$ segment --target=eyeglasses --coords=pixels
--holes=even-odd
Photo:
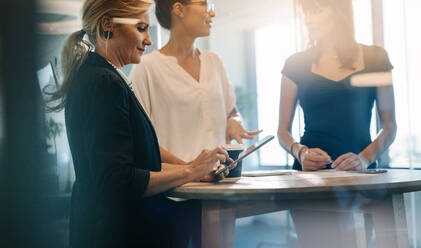
[[[192,4],[204,4],[202,5],[206,4],[206,12],[209,13],[212,11],[215,11],[215,4],[211,1],[213,0],[208,0],[202,1],[198,0],[198,1],[193,0],[189,3]]]

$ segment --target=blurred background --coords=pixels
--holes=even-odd
[[[42,247],[47,243],[52,247],[67,247],[68,231],[68,218],[71,190],[74,179],[73,164],[67,141],[63,112],[50,114],[43,113],[41,102],[43,97],[42,89],[46,86],[56,87],[60,81],[60,49],[67,34],[80,29],[80,10],[84,0],[3,0],[0,4],[0,102],[0,181],[1,202],[0,233],[8,239],[0,239],[0,247],[8,247],[1,244],[24,244],[34,241],[31,247]],[[260,136],[277,133],[281,72],[285,60],[295,52],[304,50],[306,46],[305,32],[293,0],[214,0],[216,11],[211,36],[197,41],[197,47],[217,53],[225,64],[231,82],[235,87],[238,107],[248,128],[265,130]],[[379,167],[414,170],[421,169],[421,116],[418,109],[421,104],[421,72],[418,68],[418,61],[421,56],[421,34],[419,30],[421,1],[417,0],[353,0],[356,38],[358,42],[368,45],[377,45],[385,48],[394,67],[393,74],[398,132],[394,143],[378,162]],[[288,212],[237,219],[235,247],[297,247],[296,235]],[[292,168],[293,160],[276,142],[272,142],[258,153],[244,161],[243,168],[247,170],[278,169]],[[415,210],[421,208],[421,193],[406,194],[407,216],[412,247],[421,247],[421,214]],[[151,36],[154,43],[147,52],[158,49],[166,43],[170,33],[158,25],[152,14]],[[297,111],[292,130],[297,140],[303,131],[303,117],[301,111]],[[379,127],[376,116],[374,112],[371,131],[373,138]],[[123,71],[128,74],[132,68],[128,65]],[[20,239],[26,235],[31,238]]]

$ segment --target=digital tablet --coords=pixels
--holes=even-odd
[[[378,174],[385,173],[388,171],[385,169],[367,169],[363,170],[351,170],[346,172],[350,172],[359,173],[368,174]]]
[[[216,176],[228,169],[235,164],[239,162],[252,153],[257,150],[261,147],[266,144],[273,139],[274,139],[274,137],[273,135],[269,135],[247,148],[245,153],[240,154],[239,158],[233,162],[229,165],[222,168],[215,172],[215,176]]]

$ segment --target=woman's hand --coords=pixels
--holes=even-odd
[[[336,168],[338,170],[360,170],[365,169],[367,168],[369,164],[368,162],[363,156],[354,154],[350,152],[340,156],[332,163],[332,168]]]
[[[226,143],[228,144],[234,139],[240,144],[242,144],[242,139],[253,139],[255,135],[259,134],[263,130],[253,131],[248,131],[242,126],[241,122],[237,120],[234,118],[230,118],[227,120],[226,135]]]
[[[301,158],[299,159],[301,162],[303,171],[313,171],[322,169],[326,168],[326,165],[332,162],[331,157],[324,151],[318,148],[303,148],[298,156]]]
[[[195,180],[199,180],[206,177],[213,173],[213,175],[220,165],[219,161],[224,162],[230,160],[227,152],[221,145],[212,150],[204,150],[200,153],[198,157],[192,161],[191,166]]]
[[[223,168],[224,166],[225,165],[219,164],[216,169],[200,180],[200,181],[205,182],[212,182],[219,181],[225,178],[229,173],[229,169],[228,169],[216,176],[215,177],[215,172]]]

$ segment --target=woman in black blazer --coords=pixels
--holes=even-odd
[[[158,143],[153,126],[130,88],[130,83],[120,69],[126,64],[139,63],[146,46],[150,45],[148,12],[153,4],[145,0],[87,0],[84,4],[82,12],[83,29],[72,34],[65,43],[62,58],[64,81],[60,89],[52,95],[52,100],[57,104],[49,109],[55,112],[65,107],[65,116],[68,138],[74,162],[76,178],[72,195],[72,205],[70,231],[70,247],[180,247],[187,246],[189,235],[198,223],[193,221],[200,213],[200,209],[191,201],[179,203],[169,201],[161,193],[179,185],[204,178],[214,180],[212,175],[219,165],[218,161],[225,161],[229,156],[223,148],[218,147],[213,150],[205,150],[189,165],[174,165],[162,163]]]

